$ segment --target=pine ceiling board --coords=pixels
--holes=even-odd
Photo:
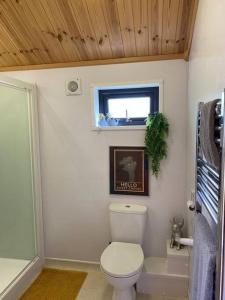
[[[49,1],[45,1],[40,0],[35,2],[34,0],[27,0],[30,6],[32,5],[32,11],[34,12],[34,16],[38,24],[39,31],[41,32],[41,39],[42,43],[44,43],[46,51],[52,58],[53,62],[65,62],[69,60],[68,56],[61,43],[61,35],[58,29],[57,24],[55,24],[54,13],[49,5],[50,5]]]
[[[197,1],[195,0],[184,0],[183,6],[182,19],[181,27],[180,32],[180,36],[179,41],[180,39],[179,48],[179,52],[184,52],[185,50],[185,44],[187,33],[187,28],[189,19],[190,9],[191,1]]]
[[[177,22],[176,33],[175,40],[174,51],[172,52],[177,53],[179,53],[180,46],[182,41],[181,35],[181,31],[183,19],[183,15],[184,3],[185,0],[180,0],[179,3],[178,17]]]
[[[38,24],[37,29],[40,33],[41,37],[41,42],[44,46],[44,49],[52,60],[52,62],[65,62],[64,54],[62,57],[63,50],[59,45],[58,37],[58,33],[57,31],[55,32],[53,27],[43,6],[41,0],[36,1],[32,0],[25,0],[30,9],[33,13],[34,21]]]
[[[68,55],[67,50],[64,49],[64,45],[62,43],[62,36],[61,31],[58,25],[59,12],[58,12],[56,4],[57,0],[39,0],[42,7],[45,12],[45,14],[47,18],[46,19],[52,29],[45,34],[45,35],[47,39],[55,42],[55,48],[57,55],[62,63],[70,60],[70,55]],[[51,47],[50,51],[53,48]]]
[[[9,61],[9,65],[24,65],[22,64],[28,65],[33,62],[30,61],[29,55],[21,53],[20,52],[20,48],[18,45],[18,39],[14,37],[11,33],[11,27],[8,28],[7,24],[9,23],[5,21],[5,15],[3,18],[3,13],[0,17],[0,29],[1,41],[4,46],[5,50],[3,53],[1,53],[4,58],[8,61]],[[19,45],[21,45],[20,43],[19,41]]]
[[[28,57],[30,63],[38,64],[39,63],[44,63],[41,56],[36,54],[34,50],[35,46],[33,39],[33,31],[27,19],[27,17],[23,12],[22,7],[22,3],[20,2],[16,2],[12,0],[7,0],[9,1],[5,2],[8,9],[4,10],[5,16],[5,23],[7,28],[10,28],[10,33],[11,33],[14,40],[16,39],[17,41],[17,45],[19,48],[19,52],[16,52],[16,55],[25,49],[25,54],[24,56]],[[7,20],[8,23],[6,23],[6,18]]]
[[[63,13],[61,9],[61,2],[63,1],[57,0],[48,0],[47,3],[46,9],[48,13],[49,16],[51,11],[51,16],[55,16],[51,19],[51,23],[53,24],[54,28],[54,32],[56,32],[56,38],[60,44],[61,49],[64,56],[65,61],[75,61],[79,60],[79,55],[77,49],[78,48],[75,48],[73,43],[71,39],[71,36],[68,32],[67,24]]]
[[[0,29],[1,38],[0,41],[0,66],[10,66],[17,65],[17,61],[15,60],[15,56],[13,57],[12,55],[12,58],[5,47],[6,46],[3,40],[2,39],[1,28]],[[1,24],[0,26],[1,27]]]
[[[162,30],[162,52],[160,53],[165,54],[167,53],[167,45],[169,41],[168,38],[168,30],[169,20],[170,0],[163,0],[163,8],[162,13],[163,17]]]
[[[163,9],[162,13],[163,17],[162,34],[162,54],[168,53],[167,52],[167,45],[169,41],[168,38],[168,34],[169,16],[170,4],[170,0],[163,0]]]
[[[152,7],[154,0],[150,0],[152,1],[148,1],[147,6],[148,23],[148,29],[147,27],[148,37],[148,55],[152,55],[153,51],[154,51],[153,48],[154,47],[153,40],[154,29],[153,18]]]
[[[28,6],[26,1],[24,1],[22,2],[16,3],[19,5],[14,5],[15,11],[17,12],[18,18],[22,19],[24,24],[26,25],[27,36],[28,35],[31,42],[31,48],[28,48],[24,47],[20,49],[20,53],[27,53],[28,50],[32,55],[36,57],[43,63],[50,63],[52,60],[49,54],[46,50],[46,46],[44,44],[43,46],[42,38],[42,34],[29,6]]]
[[[23,60],[17,56],[14,55],[15,51],[17,51],[18,48],[16,46],[14,41],[12,41],[7,28],[5,28],[5,25],[2,20],[3,19],[2,15],[3,9],[0,2],[0,37],[1,35],[0,44],[0,54],[2,58],[5,61],[6,65],[12,66],[14,65],[18,65],[24,62],[23,61]],[[25,62],[29,63],[28,61]]]
[[[163,20],[163,0],[150,0],[148,4],[148,14],[151,21],[149,24],[149,55],[161,55],[162,53],[162,40]]]
[[[186,28],[185,43],[184,47],[185,59],[187,60],[189,57],[192,40],[194,28],[196,17],[198,6],[198,4],[199,0],[190,0],[191,2],[188,15],[188,20]]]
[[[26,58],[22,58],[18,55],[16,56],[12,53],[14,53],[19,50],[18,49],[15,45],[13,41],[11,41],[10,37],[9,37],[7,32],[5,32],[5,28],[2,26],[1,21],[1,17],[0,20],[0,33],[1,37],[0,41],[1,47],[1,53],[0,51],[1,56],[5,61],[7,64],[7,66],[11,66],[15,65],[15,66],[23,64],[29,64],[29,62]]]
[[[0,66],[6,66],[10,64],[10,62],[7,58],[7,56],[4,57],[4,54],[5,50],[2,44],[1,39],[0,41]]]
[[[0,55],[0,66],[6,67],[11,64],[9,63],[11,62],[9,62],[5,59],[6,58],[2,56],[4,55]]]
[[[87,8],[85,4],[82,0],[75,0],[77,1],[70,0],[69,2],[72,10],[73,16],[76,22],[78,27],[81,34],[82,40],[86,46],[87,51],[88,55],[88,59],[94,59],[92,60],[101,59],[101,56],[99,48],[97,43],[96,40],[95,34],[92,27],[91,28],[90,20],[88,14]]]
[[[110,43],[112,51],[112,58],[123,57],[125,56],[124,51],[122,36],[120,29],[119,19],[117,7],[116,2],[111,0],[100,0],[103,11],[105,21],[107,29],[109,36]]]
[[[22,23],[21,19],[17,15],[15,10],[11,6],[11,1],[1,2],[1,10],[0,21],[1,25],[2,35],[1,39],[6,43],[8,52],[7,54],[16,59],[18,65],[22,63],[29,64],[41,63],[41,61],[30,52],[31,46],[30,39],[27,34],[26,29]],[[20,50],[24,48],[24,43],[27,50],[26,54],[22,55],[21,54]]]
[[[73,48],[74,46],[74,51],[76,51],[79,58],[79,60],[87,60],[88,56],[86,46],[83,39],[82,40],[81,34],[74,19],[71,8],[70,7],[69,2],[64,0],[58,0],[58,4],[60,8],[62,14],[65,21],[67,30],[64,31],[68,34],[68,38],[70,38]]]
[[[137,56],[144,56],[148,55],[149,51],[148,50],[148,19],[150,22],[148,15],[148,0],[133,0],[133,16],[134,20],[135,36],[136,42]]]
[[[95,33],[96,41],[98,45],[101,54],[101,58],[104,59],[111,58],[112,56],[112,51],[110,43],[108,31],[106,25],[104,16],[101,4],[101,1],[97,0],[86,0],[86,4],[88,13],[90,20],[91,25]]]
[[[179,4],[179,0],[164,0],[163,11],[163,26],[162,47],[162,54],[169,54],[173,53],[173,51],[175,44],[175,40],[176,28],[178,17]]]
[[[169,11],[169,19],[168,34],[167,53],[169,54],[174,53],[174,49],[176,44],[176,33],[178,24],[179,16],[179,12],[180,0],[170,0],[170,5],[171,9]]]
[[[117,6],[120,25],[120,30],[121,30],[124,49],[125,56],[137,56],[136,44],[135,35],[134,20],[132,8],[132,0],[116,0]]]
[[[23,0],[24,7],[31,12],[31,20],[32,20],[31,24],[36,27],[37,37],[38,40],[40,44],[40,47],[37,46],[40,52],[45,52],[47,57],[51,62],[60,60],[58,53],[56,42],[53,38],[49,36],[49,33],[52,32],[52,28],[47,17],[46,13],[43,8],[40,1],[35,2],[31,0]]]

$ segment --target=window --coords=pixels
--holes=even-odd
[[[113,118],[118,120],[118,126],[140,125],[145,125],[145,120],[149,113],[153,113],[158,112],[159,108],[159,87],[143,87],[141,88],[112,89],[98,91],[99,95],[99,113],[103,113],[105,115],[109,115]]]

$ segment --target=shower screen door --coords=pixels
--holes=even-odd
[[[34,146],[32,141],[34,132],[32,126],[32,103],[30,95],[30,90],[23,86],[14,85],[10,82],[2,82],[0,81],[0,294],[24,269],[38,255],[36,227],[37,223],[35,214],[36,204],[37,187],[35,184],[35,179]]]

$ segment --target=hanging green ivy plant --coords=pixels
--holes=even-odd
[[[168,135],[169,131],[169,124],[167,119],[163,114],[158,112],[158,113],[151,115],[151,114],[147,117],[146,122],[146,131],[145,138],[146,152],[149,157],[150,157],[151,161],[152,174],[158,177],[160,170],[160,161],[165,158],[166,158],[167,154],[167,146],[166,139]]]

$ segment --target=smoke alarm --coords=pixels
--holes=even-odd
[[[66,83],[66,95],[77,95],[81,94],[81,82],[79,78],[72,78],[74,79],[67,80]]]

